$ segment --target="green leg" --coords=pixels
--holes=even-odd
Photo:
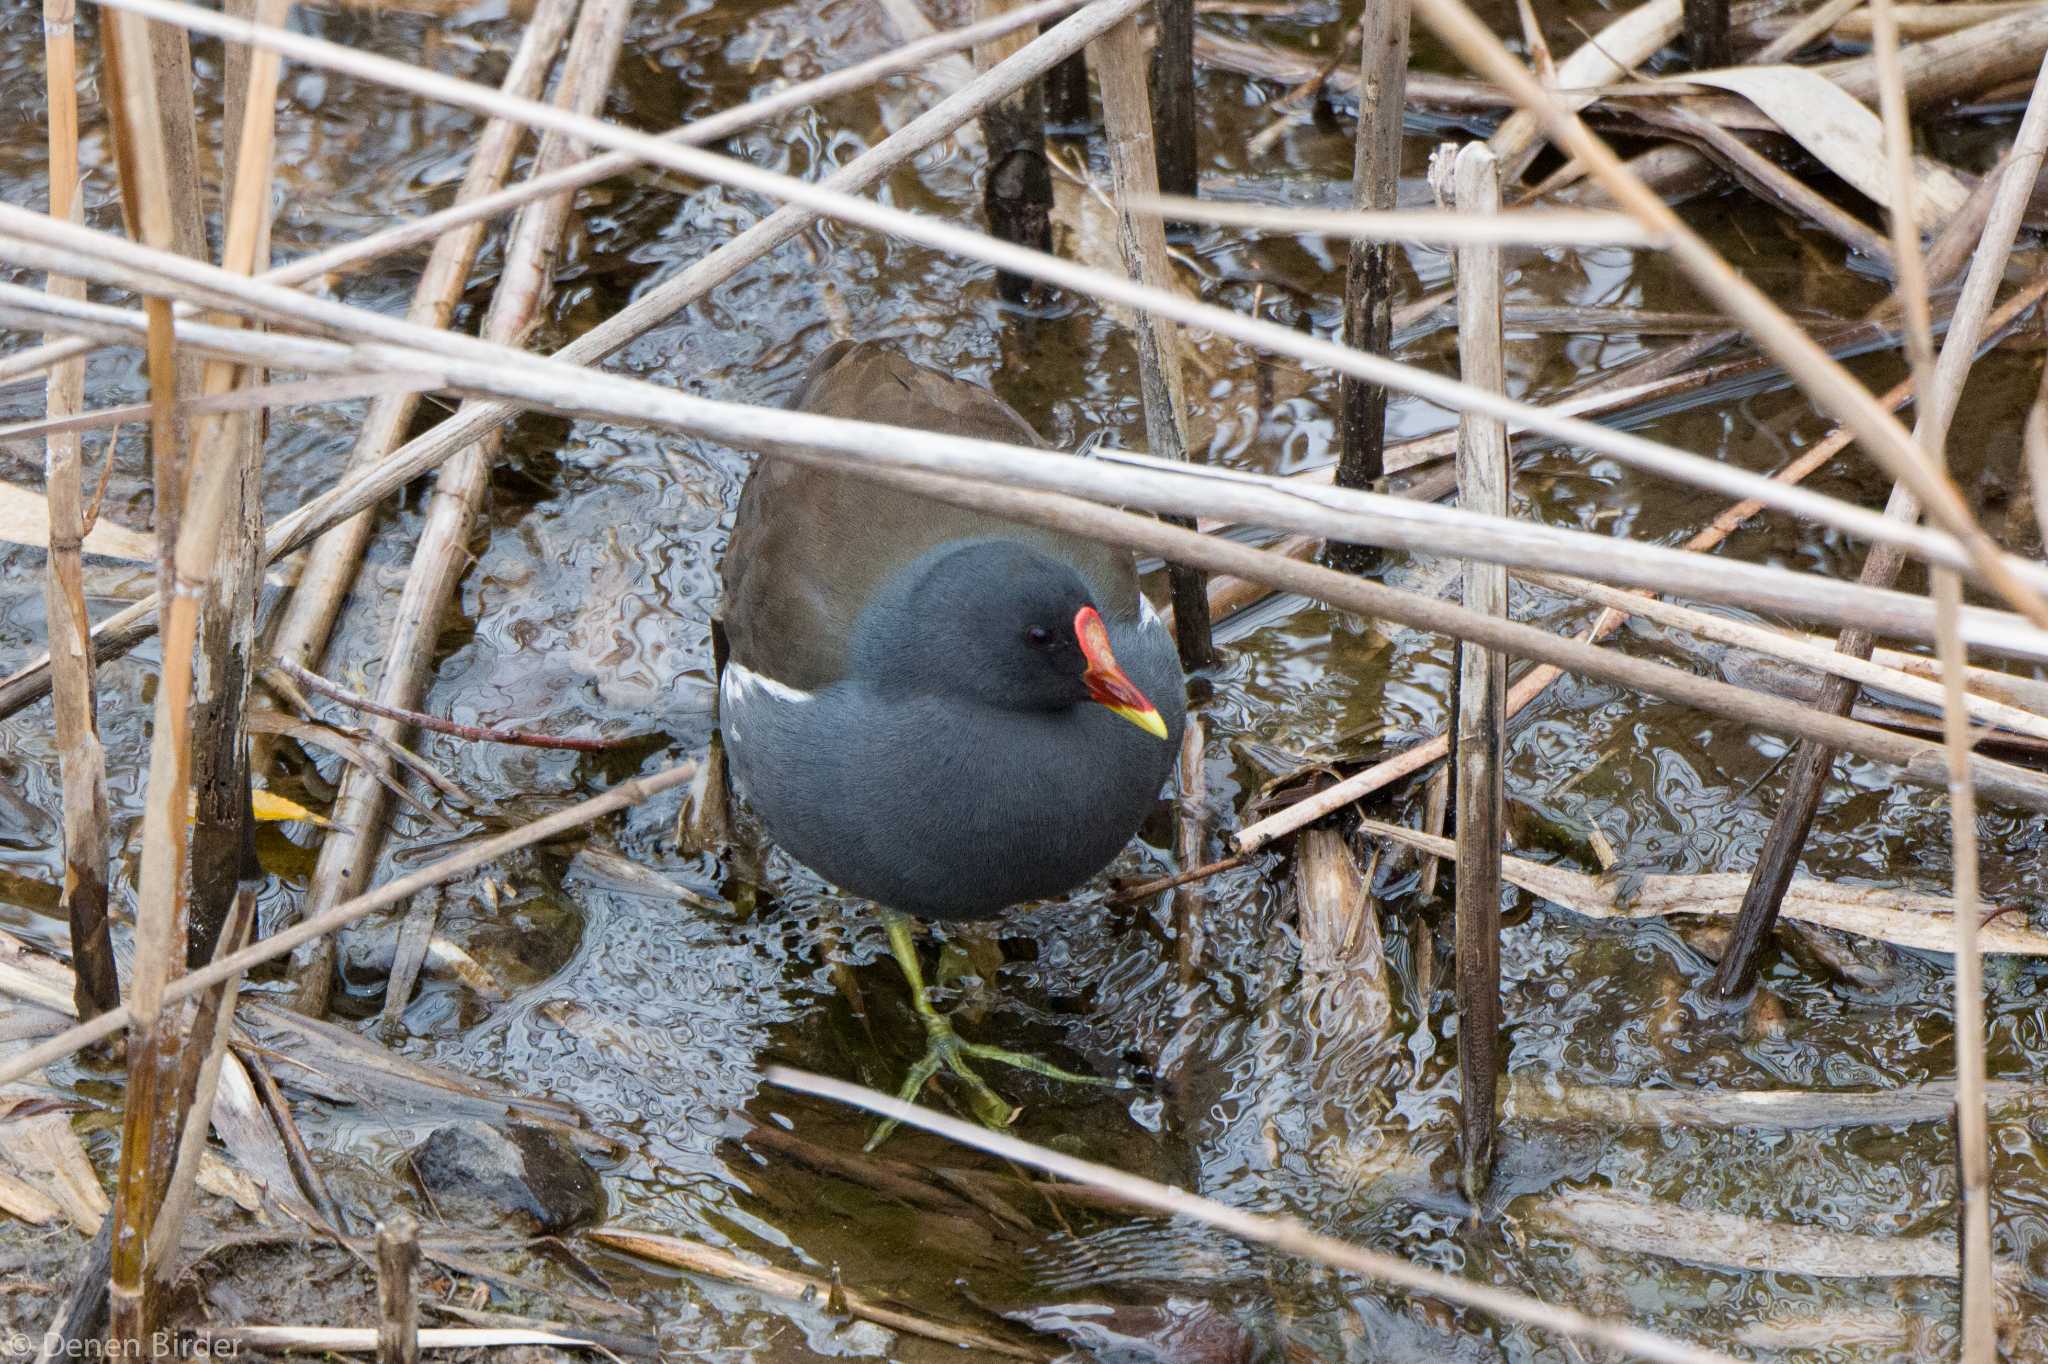
[[[909,918],[884,908],[883,915],[893,954],[908,983],[914,1007],[925,1026],[929,1038],[927,1052],[911,1069],[897,1097],[912,1103],[941,1067],[948,1069],[966,1086],[971,1109],[982,1123],[995,1129],[1008,1126],[1020,1110],[996,1094],[967,1063],[970,1059],[1005,1065],[1064,1082],[1122,1088],[1129,1082],[1081,1075],[1053,1065],[1034,1056],[960,1039],[947,1018],[930,1003],[916,951]],[[894,1119],[879,1124],[866,1146],[873,1151],[896,1126]]]

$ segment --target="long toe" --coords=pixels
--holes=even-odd
[[[987,1045],[962,1042],[960,1048],[964,1055],[974,1059],[1008,1066],[1062,1082],[1118,1089],[1132,1089],[1132,1083],[1124,1077],[1098,1077],[1069,1071],[1029,1054]]]

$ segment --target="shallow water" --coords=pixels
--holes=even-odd
[[[1893,1358],[1906,1338],[1947,1349],[1951,1284],[1747,1273],[1610,1250],[1522,1223],[1545,1198],[1581,1186],[1878,1237],[1950,1233],[1954,1181],[1946,1126],[1787,1133],[1507,1126],[1493,1192],[1478,1222],[1453,1190],[1455,1100],[1448,873],[1425,899],[1412,863],[1387,857],[1377,880],[1394,990],[1384,1038],[1304,1002],[1287,862],[1272,854],[1209,883],[1204,970],[1179,984],[1166,904],[1108,908],[1103,883],[1003,922],[997,976],[953,990],[968,1035],[1146,1081],[1129,1095],[1077,1091],[1001,1072],[1026,1136],[1484,1280],[1711,1343],[1787,1318],[1820,1317],[1818,1358]],[[1106,1358],[1577,1358],[1554,1338],[1356,1283],[1179,1224],[1031,1205],[1029,1232],[907,1204],[737,1143],[757,1124],[784,1124],[818,1147],[857,1149],[864,1126],[840,1110],[762,1088],[774,1061],[892,1088],[922,1042],[875,919],[775,855],[759,912],[740,923],[686,910],[543,850],[449,888],[441,923],[513,987],[500,1003],[434,978],[406,1012],[408,1053],[586,1108],[627,1150],[605,1173],[615,1224],[700,1238],[956,1319],[1011,1312]],[[599,423],[528,420],[512,429],[426,707],[463,721],[659,736],[646,770],[703,749],[713,724],[706,612],[745,454]],[[1512,891],[1502,952],[1511,1075],[1653,1089],[1884,1087],[1951,1074],[1947,959],[1881,948],[1882,980],[1859,987],[1788,951],[1769,958],[1760,1005],[1722,1013],[1699,994],[1712,970],[1681,923],[1592,923]],[[719,397],[777,402],[844,315],[855,330],[991,384],[1053,440],[1102,431],[1143,446],[1132,348],[1092,301],[1060,297],[1028,317],[997,304],[989,270],[831,225],[795,240],[613,361],[622,370]],[[1589,826],[1635,871],[1746,871],[1781,788],[1784,742],[1601,683],[1564,678],[1516,726],[1507,780],[1519,853],[1594,871]],[[1227,830],[1247,795],[1303,758],[1354,760],[1435,732],[1445,719],[1450,645],[1285,601],[1231,622],[1207,707],[1209,805]],[[288,67],[276,249],[282,260],[447,202],[476,131],[470,117]],[[660,129],[884,49],[893,36],[874,4],[642,2],[608,115]],[[588,190],[536,348],[552,349],[766,211],[748,196],[645,176]],[[647,1311],[667,1350],[751,1357],[949,1357],[945,1349],[594,1251],[611,1290]],[[1806,855],[1809,874],[1940,893],[1949,883],[1947,809],[1875,764],[1840,759]],[[1331,460],[1334,382],[1208,344],[1196,403],[1213,459],[1285,472]],[[1720,509],[1716,500],[1572,451],[1534,450],[1518,466],[1518,512],[1551,522],[1676,544]],[[1274,87],[1210,71],[1202,79],[1204,172],[1255,198],[1323,196],[1350,171],[1350,129],[1300,123],[1255,164],[1242,148],[1270,119]],[[1849,319],[1884,295],[1825,239],[1724,190],[1686,208],[1737,264],[1789,305]],[[1187,246],[1206,298],[1327,334],[1336,325],[1342,250],[1210,230]],[[529,818],[624,776],[622,762],[425,738],[419,747],[481,801],[464,834]],[[1667,262],[1618,249],[1509,252],[1510,302],[1691,309],[1704,305]],[[902,79],[734,138],[727,150],[789,174],[821,176],[908,119],[931,92]],[[2032,353],[1998,350],[1979,363],[1952,444],[1960,481],[1998,529],[2018,476],[2018,426],[2037,379]],[[1777,388],[1649,421],[1658,439],[1767,472],[1829,430],[1808,402]],[[2023,1315],[2048,1284],[2048,1190],[2035,1123],[1994,1122],[1996,1237]],[[495,83],[517,29],[505,20],[307,13],[309,30]],[[423,510],[423,486],[387,509],[325,671],[368,689]],[[409,1194],[392,1167],[415,1134],[372,1111],[304,1102],[299,1119],[361,1214]],[[150,645],[102,672],[115,824],[130,871],[157,655]],[[362,413],[360,404],[291,411],[273,422],[264,499],[275,516],[330,482]],[[0,926],[47,941],[61,859],[52,831],[0,810]],[[1638,337],[1510,333],[1509,386],[1539,398],[1646,353]],[[2033,963],[1989,962],[1992,1074],[2028,1078],[2048,1060]],[[1980,819],[1986,896],[2040,917],[2043,820],[1992,807]],[[674,796],[626,813],[607,834],[627,855],[703,891],[734,885],[733,867],[676,851]],[[1767,515],[1734,535],[1724,554],[1853,577],[1859,546]],[[888,182],[896,205],[978,222],[977,164],[949,142]],[[0,672],[42,648],[41,553],[0,546]],[[0,774],[44,811],[59,804],[47,705],[0,722]],[[42,106],[36,8],[0,6],[0,99],[18,111]],[[1355,4],[1277,17],[1204,16],[1204,26],[1322,53]],[[42,127],[26,115],[0,136],[0,187],[9,202],[43,202]],[[265,914],[285,913],[305,882],[309,833],[267,834]],[[138,437],[119,445],[107,515],[146,528],[151,504]],[[340,285],[347,301],[401,311],[419,262],[406,256]],[[452,837],[400,811],[381,876],[431,860]],[[1968,170],[1984,165],[2010,123],[1944,127],[1933,144]],[[1878,506],[1886,480],[1851,453],[1812,485]],[[91,403],[144,397],[133,355],[93,362]],[[1173,869],[1165,814],[1114,868],[1127,876]],[[92,220],[119,221],[104,140],[86,144]],[[1443,253],[1409,248],[1398,266],[1404,300],[1448,279]],[[976,1166],[960,1151],[906,1132],[884,1153],[919,1165]],[[145,570],[90,569],[96,612],[150,586]],[[1620,646],[1711,671],[1682,638],[1642,631]],[[1425,200],[1420,175],[1440,128],[1411,127],[1403,202]],[[1447,591],[1455,567],[1394,558],[1390,581]],[[1586,613],[1517,587],[1516,614],[1560,627]],[[1542,6],[1561,53],[1601,6]],[[1438,430],[1442,411],[1396,396],[1394,436]],[[218,48],[200,45],[202,117],[218,121]],[[39,452],[0,448],[0,478],[39,485]],[[1409,783],[1374,812],[1413,823],[1421,788]],[[39,391],[0,392],[0,421],[37,414]],[[1456,363],[1442,333],[1412,340],[1403,357]],[[366,975],[339,1007],[373,1015],[381,985]],[[1899,377],[1889,353],[1851,363],[1875,387]],[[498,263],[494,246],[464,307],[473,326]],[[105,1103],[111,1089],[75,1068],[54,1076]],[[532,1275],[586,1293],[590,1285],[543,1261]],[[1417,39],[1420,64],[1451,70],[1433,42]],[[847,962],[864,1015],[833,977]]]

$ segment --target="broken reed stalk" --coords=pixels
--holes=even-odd
[[[193,792],[186,955],[188,967],[210,960],[240,892],[250,776],[245,724],[263,561],[262,459],[267,423],[260,411],[242,409],[191,419],[189,430],[209,436],[209,446],[193,446],[196,456],[226,466],[217,553],[200,604],[196,649],[190,780]],[[226,59],[224,268],[249,276],[269,256],[272,155],[281,61],[277,54],[230,47]],[[265,379],[261,367],[236,368],[213,362],[202,370],[201,393],[220,396]],[[289,0],[229,0],[228,14],[279,25],[289,13]],[[215,324],[232,327],[241,320],[231,315],[215,315]],[[187,483],[195,498],[202,482],[196,477]]]
[[[304,687],[361,712],[397,722],[400,727],[418,728],[471,741],[580,752],[604,752],[635,741],[631,736],[615,739],[560,736],[508,728],[467,725],[420,711],[391,706],[341,686],[286,659],[275,659],[272,664],[284,675]]]
[[[419,1226],[412,1214],[401,1208],[394,1210],[378,1224],[376,1235],[379,1322],[376,1345],[378,1364],[418,1364],[420,1340],[416,1275],[419,1261]]]
[[[1361,53],[1359,113],[1355,137],[1351,203],[1354,210],[1385,212],[1396,209],[1401,168],[1409,28],[1406,0],[1367,0],[1359,22]],[[1393,265],[1397,249],[1393,242],[1353,239],[1348,253],[1344,287],[1343,340],[1352,349],[1388,356],[1392,348]],[[1336,414],[1341,450],[1334,478],[1338,487],[1368,488],[1384,475],[1387,386],[1340,376]],[[1327,561],[1344,571],[1361,572],[1374,567],[1378,557],[1369,546],[1332,544],[1326,550]]]
[[[383,645],[375,700],[385,710],[416,711],[429,686],[444,615],[469,561],[469,544],[501,443],[496,431],[451,458],[440,470],[388,638]],[[527,205],[517,218],[481,334],[486,341],[513,346],[539,323],[551,293],[553,265],[573,208],[574,194],[564,193]],[[351,766],[344,775],[301,913],[317,916],[368,881],[382,845],[387,793],[376,772]],[[601,110],[622,48],[629,0],[585,0],[558,74],[554,101],[584,116]],[[335,944],[323,937],[293,962],[294,1008],[314,1018],[325,1016],[332,988]],[[543,138],[534,165],[544,175],[583,154],[570,139],[552,131]],[[405,739],[405,722],[381,716],[370,727],[396,743]],[[388,770],[388,761],[380,754],[372,758]]]
[[[192,808],[185,925],[185,966],[204,965],[222,940],[237,948],[253,925],[261,872],[256,862],[244,723],[257,591],[260,587],[262,419],[255,411],[202,415],[188,427],[199,460],[189,476],[176,549],[175,592],[196,599],[195,637],[166,636],[165,669],[173,666],[175,644],[187,651],[193,680],[187,724]],[[174,1153],[156,1188],[157,1205],[142,1254],[146,1301],[168,1285],[202,1158],[240,980],[236,975],[197,996],[174,1055],[160,1062],[173,1086],[168,1119],[176,1124]],[[222,265],[245,276],[268,251],[272,153],[281,60],[274,53],[244,52],[228,63],[227,195]],[[261,372],[214,359],[203,367],[200,393],[219,396]],[[279,25],[289,14],[289,0],[230,0],[229,11]],[[239,317],[216,316],[216,325],[237,327]]]
[[[867,187],[968,122],[985,103],[1040,75],[1140,8],[1148,0],[1096,0],[1047,32],[1002,66],[977,79],[846,164],[814,188],[852,194]],[[817,211],[790,203],[658,286],[556,353],[553,358],[578,365],[594,364],[696,301],[814,222]],[[267,543],[268,556],[274,560],[338,520],[373,505],[523,410],[513,403],[499,402],[469,407],[281,521]],[[94,629],[96,655],[105,662],[151,634],[156,602],[145,600],[114,614]],[[47,657],[0,681],[0,719],[40,697],[47,688]],[[558,111],[527,101],[508,100],[471,106],[533,125],[560,126],[547,117]],[[627,138],[626,161],[651,160],[663,165],[668,142]],[[390,78],[409,80],[412,70],[400,63],[371,63]],[[214,16],[186,6],[181,13],[188,22],[210,24]],[[1087,292],[1100,292],[1093,282],[1111,277],[1087,270]],[[608,126],[590,121],[576,132],[604,134]],[[348,50],[317,43],[318,51],[346,54]],[[684,131],[708,127],[722,116],[715,116]],[[286,50],[305,51],[286,40]],[[1026,256],[1035,262],[1057,258]]]
[[[96,724],[96,674],[82,574],[81,549],[86,529],[80,469],[81,439],[77,432],[56,432],[46,436],[46,493],[49,504],[50,530],[45,605],[52,673],[52,710],[61,771],[64,866],[60,902],[69,925],[78,1017],[86,1018],[119,1005],[120,993],[108,922],[108,806],[104,755]],[[51,216],[77,222],[82,211],[78,157],[77,75],[74,0],[44,0]],[[82,409],[85,361],[78,358],[52,366],[46,384],[46,416],[59,419]],[[52,296],[83,300],[87,294],[83,281],[52,273],[45,286]]]
[[[1155,216],[1135,210],[1132,203],[1158,197],[1162,184],[1154,140],[1153,111],[1146,89],[1142,40],[1134,17],[1106,33],[1094,43],[1093,63],[1101,92],[1111,181],[1110,196],[1118,207],[1118,242],[1127,272],[1133,280],[1155,291],[1177,292],[1162,222]],[[1143,309],[1132,312],[1148,451],[1178,461],[1189,460],[1187,411],[1182,364],[1182,336],[1172,322]],[[1184,565],[1172,564],[1169,569],[1177,646],[1183,669],[1192,672],[1212,665],[1215,656],[1204,576]],[[1168,105],[1192,122],[1192,87],[1186,109]],[[1179,78],[1171,71],[1155,70],[1155,81]],[[1192,528],[1194,521],[1182,515],[1175,523]],[[1192,23],[1191,0],[1187,0],[1187,22]]]
[[[1957,1088],[1958,1245],[1962,1274],[1960,1358],[1963,1364],[1991,1364],[1998,1353],[1989,1194],[1988,1121],[1985,1098],[1985,1045],[1975,796],[1967,763],[1972,741],[1963,695],[1967,661],[1960,635],[1961,580],[1953,571],[1936,568],[1931,575],[1937,614],[1937,649],[1945,686],[1944,727],[1951,822],[1955,940],[1953,1007]],[[1945,392],[1936,370],[1928,287],[1917,216],[1913,132],[1900,69],[1899,36],[1892,0],[1872,0],[1875,56],[1880,74],[1880,100],[1893,201],[1890,218],[1899,264],[1897,283],[1916,378],[1930,398],[1914,433],[1929,466],[1944,469],[1949,422],[1974,353],[1974,336],[1959,337],[1960,323],[1953,324],[1941,358],[1962,339],[1970,343],[1957,364],[1956,393]],[[1995,258],[2001,275],[2010,244],[2001,216],[2002,183],[1977,258]],[[2044,60],[2034,91],[2048,129],[2048,58]],[[2013,161],[2038,173],[2040,156],[2026,155]],[[1983,288],[1985,308],[1994,285]]]
[[[1483,646],[1459,644],[1456,702],[1456,798],[1458,855],[1455,883],[1455,949],[1461,1115],[1461,1187],[1476,1205],[1489,1184],[1497,1120],[1503,1018],[1500,995],[1501,847],[1503,828],[1506,656]],[[1457,251],[1458,352],[1463,378],[1481,388],[1505,388],[1502,330],[1502,254],[1499,246],[1474,244]],[[1460,415],[1457,467],[1460,506],[1503,518],[1509,514],[1509,466],[1505,427],[1497,420],[1472,413]],[[1452,175],[1458,211],[1488,216],[1500,212],[1499,163],[1485,143],[1473,143],[1456,152]],[[1507,576],[1504,568],[1467,561],[1463,569],[1466,609],[1503,619],[1507,616]]]
[[[1151,56],[1147,121],[1154,132],[1156,185],[1166,193],[1195,197],[1198,189],[1197,111],[1194,90],[1194,24],[1195,0],[1155,0],[1156,41]]]
[[[174,407],[182,386],[168,299],[153,296],[146,304],[150,321],[148,372],[152,409],[150,440],[159,530],[159,589],[170,602],[146,796],[130,1002],[139,1034],[131,1039],[114,1207],[109,1296],[110,1330],[121,1356],[151,1358],[158,1313],[156,1276],[146,1254],[172,1165],[179,1121],[176,1086],[181,1010],[164,1008],[165,986],[184,958],[188,790],[195,593],[180,582],[174,555],[184,535],[184,432]],[[179,250],[178,200],[196,204],[196,184],[177,190],[169,180],[175,167],[192,168],[170,149],[193,129],[168,125],[158,62],[158,33],[136,15],[102,15],[101,36],[107,109],[130,236],[158,250]]]
[[[303,569],[271,635],[270,654],[283,667],[317,668],[342,605],[352,587],[377,519],[374,512],[365,510],[324,533],[309,548]],[[406,317],[424,326],[446,328],[463,291],[486,230],[486,220],[478,218],[437,238],[416,286]],[[575,12],[577,0],[541,0],[528,20],[500,88],[507,93],[529,98],[539,93]],[[480,200],[501,188],[525,133],[525,126],[504,118],[489,119],[478,138],[456,200],[458,207]],[[343,474],[373,465],[402,443],[419,406],[420,391],[379,397],[365,416]],[[260,771],[269,769],[270,743],[259,740],[253,765]]]
[[[225,955],[170,982],[164,989],[163,1003],[175,1003],[257,966],[285,955],[304,942],[338,931],[364,916],[470,872],[505,855],[542,842],[689,782],[698,768],[696,762],[686,762],[649,775],[630,779],[600,794],[496,836],[480,840],[451,855],[339,905],[318,918],[305,919],[243,949]],[[108,1012],[0,1061],[0,1085],[10,1084],[136,1022],[131,1004]]]
[[[1942,448],[1981,336],[1995,320],[1985,318],[2003,272],[2032,186],[2048,153],[2048,60],[2044,60],[2041,74],[2018,132],[1979,245],[1973,257],[1934,372],[1933,387],[1916,416],[1915,431],[1931,450]],[[1750,990],[1779,905],[1795,871],[1833,765],[1833,755],[1822,748],[1802,743],[1796,754],[1778,808],[1761,848],[1736,928],[1708,989],[1720,998],[1733,998]],[[1880,544],[1868,552],[1858,583],[1889,588],[1902,566],[1902,559]],[[1816,707],[1836,716],[1848,713],[1858,692],[1854,681],[1835,676],[1824,685]],[[1885,514],[1903,524],[1917,519],[1920,503],[1903,481],[1894,484]],[[1874,640],[1870,631],[1846,631],[1838,643],[1840,653],[1868,659]]]
[[[1070,1156],[851,1084],[774,1065],[765,1074],[771,1085],[828,1099],[944,1136],[948,1139],[1168,1215],[1186,1217],[1239,1238],[1398,1288],[1609,1348],[1625,1356],[1684,1364],[1735,1364],[1730,1357],[1626,1324],[1600,1320],[1563,1306],[1413,1264],[1398,1257],[1309,1231],[1294,1219],[1253,1213],[1110,1167]]]
[[[1053,183],[1045,149],[1045,100],[1041,82],[1033,80],[992,103],[982,112],[981,123],[988,154],[983,179],[983,211],[992,236],[1039,251],[1052,250]],[[1020,28],[974,46],[976,67],[986,73],[1023,48],[1031,36]],[[997,273],[998,295],[1014,303],[1028,302],[1036,291],[1036,281],[1010,272]],[[1018,0],[978,0],[977,14],[986,23],[1020,7]]]
[[[1718,253],[1621,162],[1610,147],[1543,87],[1461,0],[1411,0],[1418,13],[1471,68],[1506,89],[1519,105],[1537,114],[1561,150],[1578,159],[1627,212],[1668,237],[1672,258],[1709,297],[1774,355],[1817,405],[1855,432],[1862,449],[1922,500],[1933,520],[1958,538],[1988,585],[2029,619],[2048,626],[2048,599],[2011,569],[1976,519],[1953,481],[1921,459],[1912,438],[1856,379],[1832,359],[1759,288],[1732,269]]]

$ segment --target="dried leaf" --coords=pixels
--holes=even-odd
[[[1882,122],[1872,110],[1828,78],[1803,67],[1778,65],[1734,68],[1685,75],[1688,83],[1710,85],[1742,95],[1828,168],[1867,197],[1889,209],[1893,202],[1886,162]],[[1922,158],[1915,163],[1919,197],[1915,221],[1925,229],[1961,210],[1970,189],[1946,167]]]

